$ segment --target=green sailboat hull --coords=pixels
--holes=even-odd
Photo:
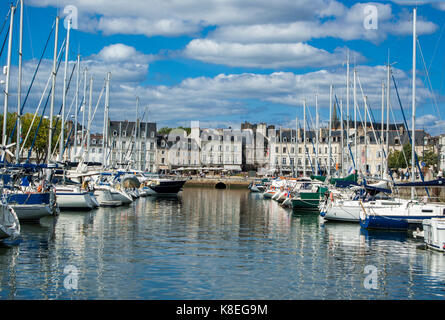
[[[324,187],[319,187],[317,191],[315,192],[303,192],[299,194],[299,198],[295,199],[292,199],[292,207],[295,209],[318,209],[319,204],[321,199],[324,199],[324,195],[327,190],[328,192],[328,188]]]

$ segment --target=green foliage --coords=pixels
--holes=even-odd
[[[393,169],[406,168],[411,165],[411,144],[406,144],[402,147],[404,152],[396,150],[391,151],[388,157],[388,162],[389,168]]]
[[[23,142],[27,135],[34,115],[29,113],[27,113],[21,116],[21,143],[23,147],[22,159],[28,157],[28,151],[30,148],[40,121],[40,116],[37,116],[32,126],[27,139],[23,146]],[[47,152],[49,135],[49,119],[44,118],[40,126],[34,145],[33,150],[35,153],[37,163],[40,163],[45,157]],[[7,122],[7,134],[8,140],[14,128],[17,118],[17,113],[8,113]],[[52,137],[52,150],[55,146],[61,129],[60,121]],[[9,142],[16,142],[16,130],[13,136]],[[3,115],[0,115],[0,127],[3,128]],[[16,145],[10,149],[15,154]],[[53,119],[53,124],[55,124],[56,118],[55,116]],[[11,161],[11,158],[6,160]]]
[[[421,157],[421,161],[425,162],[427,166],[432,166],[437,165],[438,161],[438,155],[432,150],[426,150],[424,153],[423,157]]]
[[[168,135],[174,128],[164,127],[158,130],[158,134],[163,135]],[[187,135],[190,135],[191,131],[191,128],[189,128],[180,126],[175,129],[178,129],[186,131]]]
[[[160,135],[168,135],[171,131],[174,128],[164,127],[160,129],[159,128],[158,133]]]

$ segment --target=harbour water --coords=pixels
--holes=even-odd
[[[0,299],[445,299],[445,255],[417,248],[422,242],[397,232],[369,232],[361,230],[358,224],[322,222],[317,213],[297,212],[282,208],[274,201],[261,199],[260,195],[251,193],[247,190],[217,190],[209,188],[186,188],[180,196],[172,198],[140,198],[127,207],[101,208],[88,212],[62,212],[58,219],[44,218],[40,224],[22,225],[21,238],[14,242],[6,242],[0,246]],[[376,273],[364,272],[368,267]],[[74,276],[77,280],[69,283]]]

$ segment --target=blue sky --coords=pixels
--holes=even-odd
[[[140,109],[149,108],[149,120],[158,122],[160,126],[189,125],[191,120],[200,120],[203,127],[237,127],[243,120],[295,127],[295,117],[303,117],[302,99],[306,99],[313,116],[315,93],[319,95],[320,117],[323,122],[328,119],[329,84],[334,84],[335,93],[346,108],[346,57],[349,50],[351,57],[351,87],[353,65],[356,60],[359,78],[376,118],[380,119],[381,83],[385,78],[384,67],[389,49],[391,62],[395,62],[394,71],[407,117],[411,115],[412,28],[412,8],[416,1],[388,1],[366,2],[322,0],[278,1],[159,1],[136,1],[25,0],[24,39],[24,78],[22,91],[26,92],[38,58],[41,54],[56,14],[64,18],[63,10],[68,4],[77,7],[78,29],[71,32],[70,60],[75,61],[78,52],[81,56],[81,72],[86,66],[94,80],[94,103],[98,97],[107,71],[112,72],[112,84],[110,100],[110,116],[114,119],[135,119],[135,96],[140,96]],[[443,109],[445,84],[445,3],[418,1],[418,35],[433,90],[429,89],[420,50],[417,58],[418,91],[417,126],[433,134],[445,133],[444,124],[439,110]],[[52,38],[26,107],[26,111],[34,112],[49,74],[53,50]],[[14,42],[12,64],[10,110],[16,110],[16,85],[18,11],[15,18]],[[368,4],[377,8],[378,25],[376,30],[366,30],[362,24],[366,16],[364,9]],[[394,91],[391,87],[391,102],[396,118],[400,120],[400,112]],[[99,132],[102,121],[103,99],[95,120],[95,127]],[[9,9],[8,1],[3,1],[0,10],[1,23]],[[59,87],[57,101],[61,103],[63,67],[58,76]],[[75,81],[68,94],[68,102],[75,94]],[[363,99],[359,90],[358,104],[363,114]],[[59,47],[66,31],[60,27]],[[6,64],[6,47],[0,62]],[[349,109],[352,117],[352,89]],[[6,38],[3,30],[0,40]]]

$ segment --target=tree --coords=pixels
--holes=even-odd
[[[166,127],[164,127],[160,129],[159,128],[158,133],[160,135],[167,135],[171,132],[172,128]]]
[[[426,150],[423,157],[421,157],[421,161],[425,163],[427,167],[437,165],[438,159],[438,155],[432,150]]]
[[[21,154],[21,158],[28,158],[28,150],[30,149],[35,136],[35,141],[32,150],[35,152],[37,164],[46,158],[48,146],[49,132],[49,119],[43,118],[39,128],[39,125],[41,117],[37,115],[32,126],[26,141],[24,141],[28,133],[34,115],[30,113],[27,113],[21,116],[21,149],[23,149],[23,153]],[[14,128],[17,118],[17,113],[8,113],[7,122],[7,134],[8,140]],[[61,126],[59,122],[52,137],[52,149],[56,148],[56,143],[61,131]],[[16,130],[11,138],[10,142],[16,142]],[[3,126],[3,114],[0,117],[0,125]],[[15,154],[16,145],[10,150]],[[55,125],[57,117],[53,117],[53,125]],[[38,126],[39,130],[36,136],[36,133]],[[11,161],[11,158],[6,160]],[[66,133],[64,137],[67,137]]]
[[[411,144],[405,144],[402,149],[403,151],[404,152],[396,150],[391,151],[388,157],[388,166],[393,169],[406,168],[411,165]]]
[[[158,133],[160,135],[167,135],[175,128],[166,127],[164,127],[160,129],[159,128]],[[190,135],[191,131],[191,128],[179,126],[175,129],[178,129],[186,131],[187,135]]]

